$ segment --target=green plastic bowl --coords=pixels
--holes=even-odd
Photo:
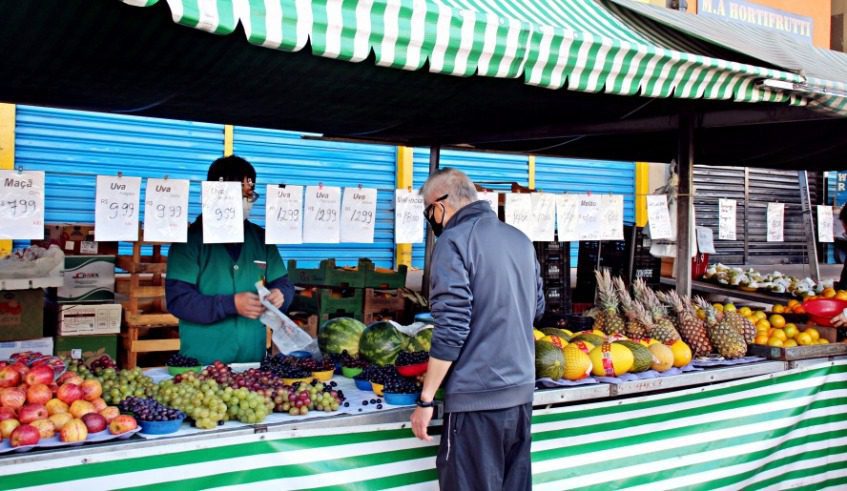
[[[349,378],[353,378],[358,375],[362,373],[363,369],[362,368],[354,367],[342,367],[342,375],[345,377]]]
[[[178,375],[183,373],[190,372],[200,373],[203,368],[202,366],[188,367],[176,367],[168,366],[168,373],[173,376],[174,375]]]

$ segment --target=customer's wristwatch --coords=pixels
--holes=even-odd
[[[427,402],[420,399],[418,399],[416,403],[418,407],[425,408],[430,408],[434,407],[434,401],[429,401]]]

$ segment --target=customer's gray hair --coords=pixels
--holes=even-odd
[[[452,208],[459,209],[478,200],[476,189],[473,183],[466,174],[458,170],[451,168],[444,168],[437,171],[430,176],[421,188],[420,193],[425,199],[428,197],[434,200],[446,194],[449,196],[445,201],[450,204]]]

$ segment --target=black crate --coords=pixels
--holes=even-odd
[[[570,264],[570,244],[565,242],[535,242],[535,248],[540,267],[540,273],[542,280],[547,312],[571,313]]]
[[[613,276],[620,276],[629,284],[634,278],[643,277],[648,284],[655,285],[660,283],[661,259],[652,257],[649,252],[651,243],[643,228],[626,225],[624,232],[625,241],[580,242],[577,275],[577,287],[574,293],[574,302],[593,302],[596,288],[596,283],[594,271],[599,268],[607,268]]]

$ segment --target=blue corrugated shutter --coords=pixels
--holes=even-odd
[[[466,173],[474,182],[489,188],[507,191],[511,189],[510,183],[514,182],[524,186],[528,186],[528,161],[526,155],[501,154],[494,153],[447,150],[441,150],[440,167],[450,167],[458,169]],[[413,177],[415,189],[419,189],[427,179],[429,168],[429,148],[415,148],[414,153]],[[413,266],[423,268],[425,249],[424,244],[413,245]],[[492,184],[494,183],[508,183],[510,184]]]
[[[45,219],[47,223],[94,223],[96,175],[115,174],[119,171],[128,176],[181,178],[191,180],[190,214],[192,219],[200,213],[200,183],[205,177],[209,163],[223,153],[223,125],[26,106],[18,106],[16,113],[16,139],[15,158],[16,164],[28,170],[43,170],[46,174],[46,188]]]
[[[249,160],[256,168],[260,194],[264,195],[264,184],[326,185],[346,187],[360,185],[377,189],[377,215],[374,244],[308,244],[279,246],[284,259],[294,259],[306,267],[315,267],[321,259],[336,258],[339,264],[354,265],[360,257],[368,257],[381,267],[394,267],[394,226],[393,205],[396,174],[396,147],[384,145],[357,144],[305,139],[301,133],[288,132],[242,127],[235,127],[234,132],[234,153]],[[265,202],[263,196],[254,208],[255,212],[251,215],[256,223],[264,224],[264,212]]]

